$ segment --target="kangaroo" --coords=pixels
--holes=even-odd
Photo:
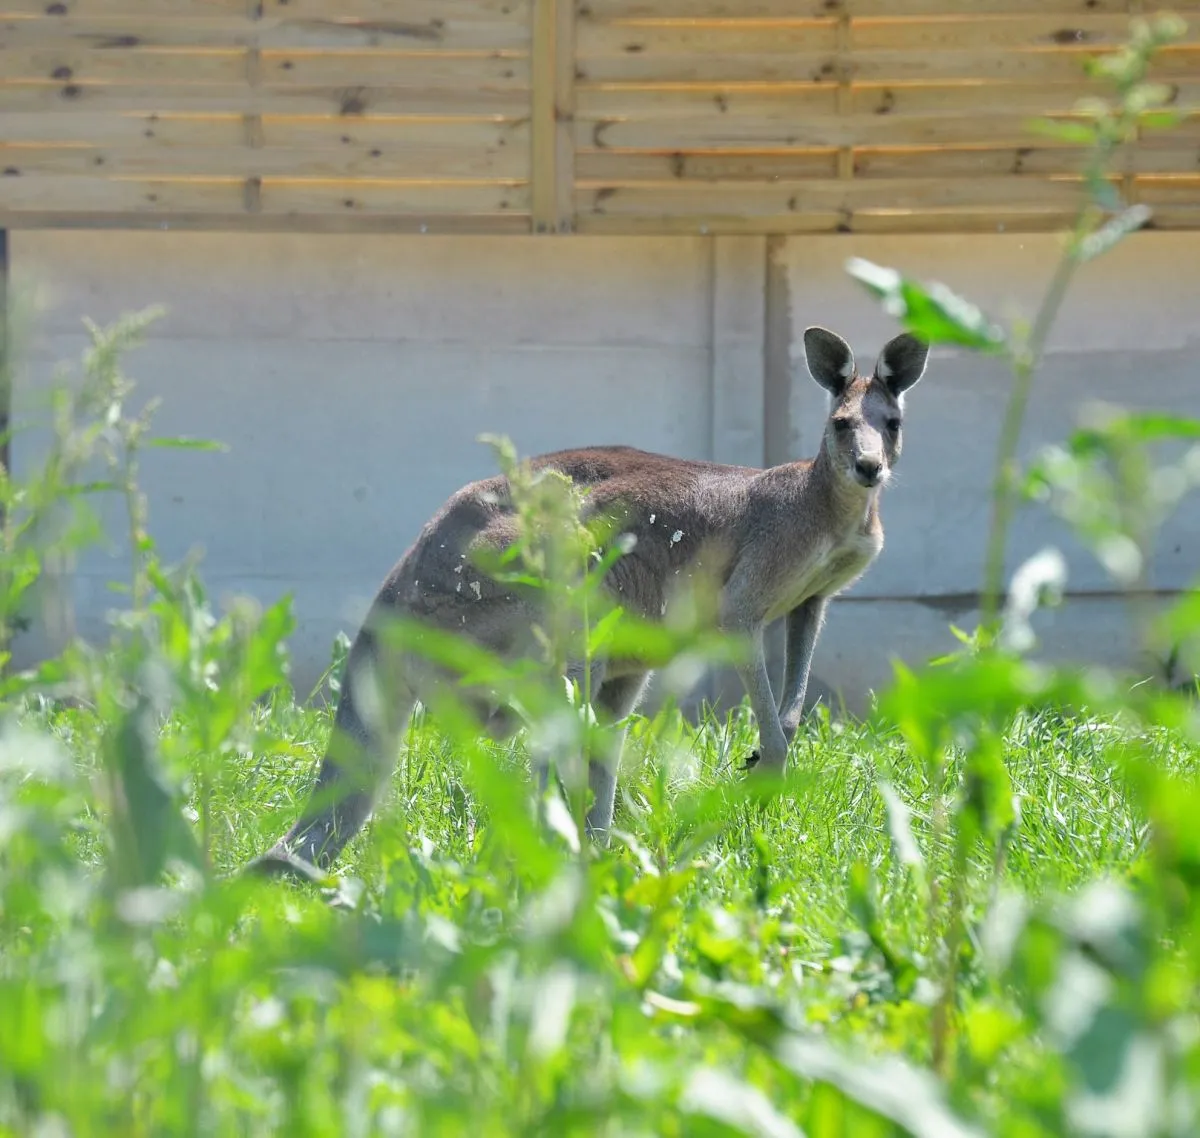
[[[748,659],[736,666],[759,727],[760,743],[746,766],[782,775],[790,743],[801,722],[812,657],[830,599],[858,579],[883,548],[879,497],[900,455],[904,393],[924,375],[929,347],[905,333],[886,343],[870,376],[859,375],[849,344],[826,328],[810,327],[803,334],[807,371],[829,395],[829,413],[816,457],[763,469],[666,457],[619,445],[548,453],[531,460],[532,469],[552,468],[587,489],[586,512],[619,509],[635,542],[608,572],[603,585],[626,610],[646,619],[662,619],[676,574],[704,558],[718,588],[716,618],[722,630],[749,638]],[[382,585],[350,650],[329,746],[304,814],[278,843],[251,866],[255,871],[317,878],[364,825],[395,767],[400,736],[417,701],[427,703],[435,685],[453,680],[412,658],[389,654],[379,633],[388,616],[410,617],[466,636],[495,653],[514,659],[532,650],[537,601],[483,575],[463,590],[462,569],[473,549],[506,549],[515,534],[503,476],[474,482],[457,491],[426,525]],[[644,665],[626,660],[592,660],[591,689],[596,717],[616,726],[637,707],[650,675]],[[586,820],[592,836],[603,840],[613,823],[620,741],[613,754],[589,761],[589,786],[594,798]],[[764,653],[764,628],[780,617],[786,621],[786,661],[778,706],[773,695]],[[486,726],[498,735],[510,729],[499,711]],[[583,665],[568,665],[568,676],[580,678]]]

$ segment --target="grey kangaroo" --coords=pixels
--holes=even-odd
[[[869,377],[858,374],[849,344],[830,331],[812,326],[804,332],[805,359],[812,378],[829,393],[829,413],[817,457],[763,470],[672,458],[617,445],[564,451],[533,458],[531,467],[556,469],[586,489],[586,511],[620,510],[634,546],[609,570],[604,586],[625,609],[642,618],[662,619],[679,571],[688,571],[702,556],[718,590],[716,619],[723,630],[749,638],[750,652],[738,669],[759,726],[760,744],[748,765],[781,775],[802,715],[812,656],[830,599],[859,578],[883,547],[878,497],[901,453],[903,396],[924,374],[929,348],[908,333],[888,341]],[[330,744],[308,804],[292,829],[250,868],[316,878],[365,823],[395,767],[400,738],[416,702],[428,703],[436,685],[453,681],[414,658],[389,651],[379,630],[395,614],[463,634],[493,652],[514,659],[532,650],[536,600],[482,574],[463,588],[463,568],[476,550],[503,551],[516,534],[504,477],[494,477],[469,484],[453,495],[429,522],[382,584],[350,651]],[[643,665],[611,659],[592,662],[591,688],[596,716],[616,725],[636,708],[650,674]],[[593,836],[604,837],[612,825],[620,742],[612,754],[589,761],[589,785],[594,798],[586,821]],[[764,656],[764,628],[779,617],[786,621],[786,664],[777,707]],[[509,721],[496,712],[488,729],[503,734]],[[583,667],[571,665],[567,673],[579,679]]]

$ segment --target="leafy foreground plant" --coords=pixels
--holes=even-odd
[[[958,655],[917,673],[898,667],[897,683],[881,702],[880,714],[896,723],[935,788],[951,774],[959,785],[952,800],[936,795],[929,804],[935,836],[953,848],[950,873],[923,877],[930,932],[937,936],[940,988],[933,1020],[933,1068],[952,1078],[962,1060],[963,1032],[970,1043],[972,1020],[961,1015],[962,973],[981,960],[1006,993],[1006,1010],[987,1030],[1005,1032],[1018,1023],[1036,1031],[1052,1046],[1046,1069],[1057,1089],[1028,1110],[1029,1119],[1050,1122],[1056,1132],[1175,1134],[1195,1129],[1195,985],[1198,949],[1189,878],[1192,855],[1173,803],[1192,800],[1194,785],[1162,767],[1147,744],[1149,733],[1166,726],[1194,742],[1198,725],[1191,702],[1100,671],[1038,667],[1021,658],[1034,641],[1030,619],[1040,604],[1061,597],[1066,564],[1056,550],[1043,551],[1017,571],[1003,613],[1000,609],[1007,531],[1022,492],[1049,502],[1066,519],[1128,592],[1144,624],[1146,573],[1154,532],[1197,478],[1197,450],[1175,467],[1153,470],[1145,447],[1157,441],[1200,438],[1200,421],[1106,410],[1061,448],[1053,448],[1021,479],[1016,455],[1032,379],[1074,272],[1150,220],[1147,206],[1124,206],[1107,170],[1112,156],[1142,129],[1172,125],[1171,89],[1145,81],[1155,51],[1183,35],[1183,25],[1171,15],[1136,21],[1128,48],[1092,63],[1091,72],[1114,83],[1119,102],[1088,101],[1086,123],[1043,123],[1045,133],[1091,146],[1083,177],[1088,193],[1035,319],[1008,332],[940,283],[926,287],[866,261],[846,266],[906,327],[930,343],[945,342],[1008,357],[1013,383],[997,459],[979,627]],[[1020,820],[1002,742],[1030,712],[1065,719],[1098,712],[1107,719],[1113,774],[1129,788],[1147,820],[1136,884],[1096,883],[1079,899],[1033,906],[999,897],[986,914],[974,912],[968,898],[973,876],[998,882]],[[1197,609],[1194,592],[1146,629],[1146,641],[1169,645],[1171,668],[1186,661],[1184,644],[1194,647]],[[913,865],[921,865],[919,848],[904,831],[904,806],[889,792],[894,828]],[[992,926],[992,952],[984,952],[984,929]]]
[[[0,726],[0,1134],[449,1134],[1058,1135],[1194,1133],[1198,1068],[1196,883],[1199,863],[1196,712],[1180,694],[1095,673],[1036,668],[1017,651],[1048,574],[1029,570],[961,655],[936,668],[901,672],[867,723],[835,722],[818,713],[796,745],[796,771],[781,795],[754,798],[729,767],[753,742],[746,709],[692,727],[670,708],[630,726],[634,766],[612,849],[597,852],[579,837],[578,779],[533,810],[524,775],[529,749],[590,740],[587,714],[543,708],[560,643],[551,620],[544,659],[504,679],[527,710],[529,731],[511,748],[485,742],[465,715],[440,733],[414,720],[391,804],[354,848],[357,876],[338,879],[324,896],[224,874],[262,848],[296,812],[330,724],[325,710],[297,706],[287,685],[288,604],[215,614],[191,566],[163,566],[149,536],[135,475],[149,420],[129,417],[119,358],[144,327],[138,320],[95,332],[76,397],[59,394],[47,458],[30,479],[4,482],[4,627],[13,628],[46,571],[99,532],[89,502],[114,491],[126,502],[133,567],[129,603],[102,647],[76,644],[34,672],[5,678]],[[1029,484],[1106,548],[1146,548],[1146,515],[1133,504],[1148,480],[1144,441],[1193,427],[1134,417],[1100,423],[1042,460]],[[565,545],[533,546],[534,568],[573,618],[589,572],[607,556],[601,534],[573,543],[568,487],[545,483],[529,536],[565,534]],[[896,314],[929,340],[974,334],[971,312],[948,294],[889,277],[905,306]],[[1193,595],[1149,633],[1187,663],[1200,623]],[[587,636],[626,635],[619,617],[587,612]],[[1129,74],[1170,29],[1135,34]],[[1131,84],[1122,106],[1149,97]]]

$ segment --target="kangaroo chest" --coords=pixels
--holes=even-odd
[[[855,530],[835,540],[826,538],[816,544],[805,557],[791,567],[780,582],[776,600],[767,620],[776,619],[811,597],[818,596],[831,597],[853,583],[866,569],[882,549],[882,533]]]

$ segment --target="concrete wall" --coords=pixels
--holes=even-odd
[[[292,646],[297,685],[304,689],[322,669],[338,628],[351,632],[379,581],[433,508],[457,485],[495,469],[480,432],[508,433],[526,454],[586,443],[623,442],[681,455],[757,464],[811,453],[824,415],[822,394],[789,360],[807,323],[827,323],[847,336],[865,364],[895,327],[842,271],[849,254],[941,279],[995,311],[1032,310],[1054,254],[1054,237],[732,238],[297,237],[152,233],[15,233],[11,239],[15,292],[37,288],[45,303],[36,342],[18,386],[18,411],[36,407],[54,362],[75,357],[83,345],[80,317],[105,321],[133,308],[163,302],[169,313],[127,365],[143,395],[160,397],[159,431],[220,439],[228,453],[152,452],[144,462],[153,531],[170,558],[201,546],[205,579],[214,596],[246,591],[267,602],[292,591],[300,624]],[[856,706],[866,688],[886,682],[891,655],[918,661],[951,645],[948,620],[970,621],[970,595],[979,585],[990,464],[1006,385],[1003,370],[970,354],[939,351],[910,399],[902,470],[886,501],[887,545],[881,560],[833,613],[814,665],[815,687],[839,690]],[[1194,412],[1200,236],[1143,234],[1085,272],[1063,318],[1039,385],[1024,450],[1063,437],[1087,397]],[[1048,648],[1116,658],[1129,649],[1109,585],[1087,555],[1071,549],[1073,604],[1043,623]],[[1181,588],[1196,571],[1200,532],[1194,507],[1175,519],[1154,569],[1157,586]],[[105,582],[123,570],[114,559],[91,555],[81,564],[76,592],[81,632],[94,632],[110,599]],[[1013,544],[1017,559],[1065,536],[1062,525],[1036,512],[1022,519]],[[17,468],[37,454],[34,434],[15,444]],[[48,647],[44,629],[23,639],[26,657]]]

